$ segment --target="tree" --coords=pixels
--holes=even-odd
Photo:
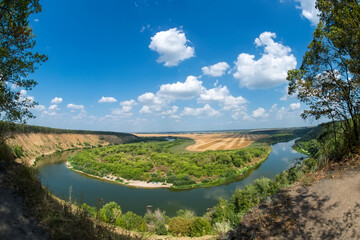
[[[28,110],[36,105],[33,99],[29,98],[24,94],[26,90],[30,90],[37,85],[36,81],[29,78],[29,75],[35,72],[40,65],[47,60],[47,56],[38,53],[33,50],[35,43],[33,31],[28,19],[30,15],[41,11],[41,7],[38,0],[2,0],[0,3],[0,120],[5,121],[25,123],[27,119],[35,116]]]
[[[308,105],[310,109],[304,111],[301,116],[305,119],[311,117],[318,119],[325,117],[329,119],[333,122],[334,129],[335,145],[337,145],[336,140],[336,124],[342,128],[346,143],[349,148],[359,143],[360,130],[359,126],[360,100],[360,8],[359,1],[355,0],[317,0],[316,6],[320,13],[320,21],[316,29],[313,34],[313,39],[308,47],[308,51],[305,53],[301,68],[288,71],[289,89],[289,94],[297,94],[300,100]]]

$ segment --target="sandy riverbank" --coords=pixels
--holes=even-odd
[[[67,160],[66,165],[67,167],[72,170],[81,174],[83,174],[92,177],[120,184],[127,186],[141,188],[169,188],[173,186],[173,184],[162,183],[160,182],[157,183],[153,182],[149,182],[134,180],[129,180],[115,176],[110,174],[104,177],[100,177],[93,175],[85,173],[85,172],[74,169],[68,161]],[[123,182],[116,181],[116,179],[119,179],[123,181]]]

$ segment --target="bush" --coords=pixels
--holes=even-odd
[[[192,223],[192,220],[187,218],[181,217],[175,217],[169,220],[169,231],[175,236],[189,236],[190,232],[190,227]]]
[[[16,157],[16,158],[20,158],[24,156],[23,150],[22,147],[17,145],[18,146],[13,147],[13,152]]]
[[[100,216],[103,221],[110,223],[115,223],[116,219],[120,217],[122,213],[121,208],[116,202],[109,202],[102,207],[100,211]]]
[[[199,237],[207,234],[210,233],[211,229],[211,225],[209,221],[204,218],[200,217],[196,217],[192,222],[190,226],[190,236],[193,237]]]
[[[145,222],[143,218],[130,211],[128,211],[128,212],[120,217],[118,217],[116,221],[116,225],[121,227],[127,230],[131,230],[136,231],[143,232],[147,230],[147,227]]]

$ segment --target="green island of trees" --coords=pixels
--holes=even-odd
[[[240,175],[257,166],[267,159],[271,149],[268,144],[259,144],[243,149],[226,151],[222,150],[199,152],[176,153],[171,151],[174,146],[178,146],[185,143],[186,139],[178,139],[174,141],[137,143],[107,146],[99,148],[89,149],[78,153],[74,156],[69,158],[69,162],[74,169],[94,176],[103,177],[110,174],[119,178],[130,180],[137,180],[149,182],[171,183],[173,188],[186,188],[207,187],[222,184],[236,178]]]

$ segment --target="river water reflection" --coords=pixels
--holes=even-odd
[[[295,151],[291,148],[295,140],[289,142],[272,145],[272,151],[267,159],[262,165],[248,173],[241,180],[225,185],[217,186],[213,187],[181,191],[175,191],[167,189],[149,189],[133,188],[118,184],[104,181],[79,174],[67,168],[65,165],[66,157],[75,153],[67,152],[61,154],[48,156],[38,163],[38,169],[43,185],[60,198],[68,199],[70,186],[72,186],[72,198],[80,202],[84,202],[92,206],[96,206],[98,199],[101,198],[106,202],[113,201],[117,202],[121,207],[123,212],[132,211],[140,215],[144,214],[146,210],[146,206],[151,205],[153,209],[159,208],[166,211],[168,216],[174,216],[179,209],[191,209],[201,216],[209,208],[217,204],[219,197],[229,199],[235,190],[253,182],[256,179],[263,176],[272,179],[300,158],[306,156]]]

